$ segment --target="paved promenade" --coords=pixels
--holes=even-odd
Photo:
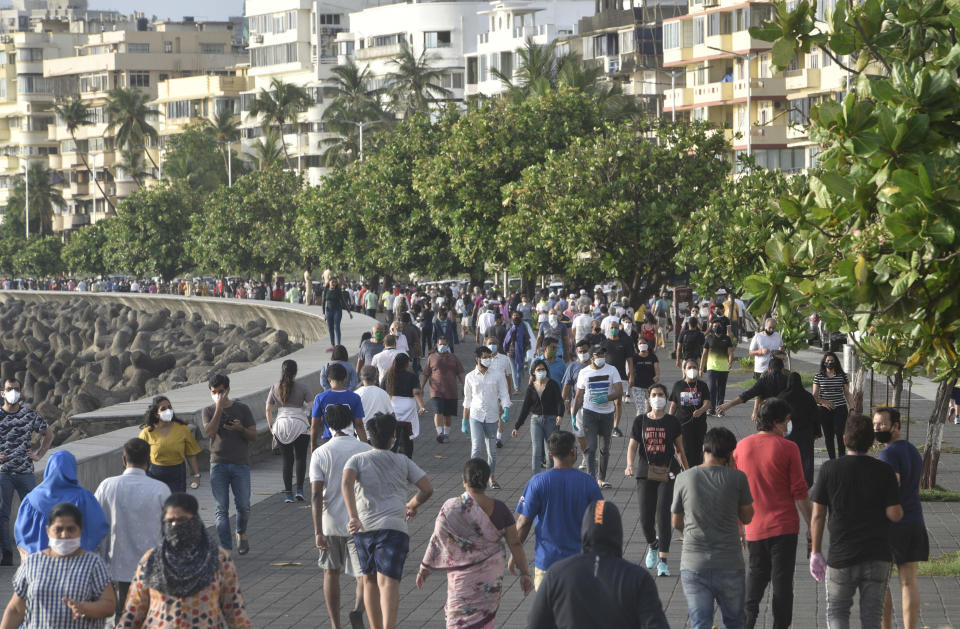
[[[284,504],[280,495],[280,459],[276,457],[255,466],[253,473],[253,511],[249,529],[251,553],[237,558],[244,595],[255,626],[274,629],[330,627],[322,596],[322,575],[317,567],[309,503]],[[424,468],[435,488],[435,494],[410,523],[411,546],[401,587],[399,627],[444,627],[443,610],[447,580],[442,573],[434,573],[420,591],[416,587],[413,576],[433,528],[435,514],[443,501],[462,492],[459,470],[469,455],[469,437],[459,432],[458,422],[449,444],[439,444],[433,439],[432,414],[422,417],[422,435],[415,443],[414,459]],[[603,494],[618,504],[624,516],[625,557],[640,562],[647,548],[639,522],[634,480],[623,476],[628,438],[613,439],[609,480],[614,486]],[[960,578],[921,578],[920,626],[924,627],[960,626]],[[530,475],[530,435],[525,425],[517,439],[505,438],[504,447],[498,452],[497,477],[504,489],[490,493],[514,508]],[[824,588],[809,576],[804,550],[800,548],[795,579],[794,627],[824,627]],[[930,535],[932,557],[960,550],[960,504],[923,504]],[[669,563],[674,576],[657,578],[657,585],[671,628],[689,626],[679,575],[682,542],[674,542]],[[508,574],[496,627],[525,628],[530,601],[524,599],[517,578]],[[754,432],[747,405],[737,407],[724,418],[710,418],[710,425],[727,425],[740,438]],[[960,456],[945,453],[940,463],[940,483],[957,490]],[[203,518],[208,525],[213,524],[213,504],[205,474],[201,488],[196,492],[201,501]],[[669,352],[661,352],[663,381],[670,384],[680,378],[679,371],[669,359]],[[811,372],[819,354],[803,351],[794,361],[794,369]],[[928,416],[932,402],[915,397],[911,414],[921,419]],[[10,593],[11,568],[0,568],[0,595],[6,600]],[[727,398],[734,397],[750,374],[731,374]],[[457,347],[457,353],[468,370],[472,367],[472,341]],[[910,430],[914,443],[922,439],[925,424],[921,421]],[[773,625],[765,600],[758,627]],[[946,441],[960,441],[960,427],[948,426]],[[353,603],[352,585],[344,587],[344,611]],[[533,535],[526,544],[527,557],[533,559]],[[625,418],[633,418],[633,403],[626,406]],[[515,396],[512,418],[519,412],[519,399]],[[631,420],[624,420],[623,429],[628,433]],[[899,590],[895,587],[894,598],[899,608]],[[816,456],[827,457],[821,446]],[[853,626],[858,626],[855,606]]]

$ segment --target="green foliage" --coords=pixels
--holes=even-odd
[[[64,205],[63,195],[52,185],[51,172],[43,162],[32,161],[29,168],[30,235],[52,234],[52,219],[55,207]],[[22,173],[18,173],[13,180],[14,185],[9,198],[3,225],[0,232],[14,238],[25,238],[24,210],[26,201],[26,179]]]
[[[106,275],[111,269],[105,258],[108,245],[107,236],[110,224],[115,218],[109,218],[75,230],[71,233],[69,241],[64,245],[61,255],[65,270],[75,276],[83,274],[90,275]]]
[[[660,285],[673,269],[674,230],[720,186],[730,169],[724,157],[729,148],[721,135],[700,124],[656,127],[622,124],[607,127],[599,134],[572,138],[567,148],[548,152],[544,161],[525,168],[520,179],[503,187],[505,216],[501,219],[496,240],[490,245],[500,258],[512,260],[514,269],[527,274],[560,269],[573,276],[617,278],[628,294],[639,295]]]
[[[305,88],[301,86],[285,82],[278,78],[272,78],[270,86],[270,90],[262,89],[252,104],[249,115],[260,118],[264,130],[274,126],[282,136],[282,129],[286,125],[297,121],[299,113],[315,103]],[[291,160],[287,152],[286,144],[281,140],[281,144],[286,163],[288,169],[292,168]]]
[[[274,271],[302,267],[304,260],[292,232],[297,220],[298,208],[303,179],[296,173],[273,168],[248,174],[235,181],[232,187],[221,187],[206,198],[201,211],[194,214],[191,227],[191,241],[195,260],[201,268],[222,274],[235,273],[253,273],[266,275]]]
[[[938,485],[929,489],[919,489],[920,500],[926,502],[960,502],[960,493],[946,489]]]
[[[207,122],[199,122],[187,125],[180,133],[170,136],[163,158],[163,171],[165,179],[173,179],[182,181],[201,196],[205,196],[222,185],[227,185],[226,156],[222,148],[216,140],[219,129]],[[234,157],[232,163],[234,179],[242,175],[246,170],[241,159]]]
[[[24,243],[22,241],[13,256],[13,269],[19,276],[40,278],[59,274],[63,269],[61,258],[61,252],[63,245],[59,238],[55,236],[49,235],[40,237],[32,237]]]
[[[105,262],[110,269],[126,272],[142,278],[160,276],[168,281],[191,267],[191,260],[185,244],[188,238],[190,222],[199,206],[197,195],[182,181],[165,181],[149,187],[140,189],[121,202],[116,216],[108,221],[108,225],[104,230],[106,238]]]
[[[323,140],[325,166],[345,166],[358,158],[360,153],[360,124],[364,125],[364,150],[369,153],[376,143],[378,134],[388,128],[392,117],[383,110],[380,101],[381,89],[371,87],[369,67],[360,68],[351,60],[346,64],[332,69],[333,79],[324,92],[330,101],[322,116],[328,130],[337,135]]]
[[[389,77],[389,94],[393,111],[400,117],[404,118],[429,112],[430,104],[451,97],[452,92],[440,84],[440,80],[445,71],[434,65],[433,54],[425,48],[418,57],[404,40],[398,55],[388,63],[393,67]]]

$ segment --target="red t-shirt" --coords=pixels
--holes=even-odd
[[[807,486],[804,478],[799,450],[796,444],[771,432],[758,432],[738,442],[734,455],[737,468],[746,474],[754,501],[755,514],[750,524],[745,527],[747,541],[757,541],[783,535],[799,533],[799,515],[795,502],[808,496]]]

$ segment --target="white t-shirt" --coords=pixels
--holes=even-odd
[[[382,351],[374,356],[370,363],[378,369],[378,381],[382,382],[387,371],[393,364],[397,354],[401,353],[397,348],[389,348]]]
[[[601,414],[613,413],[615,405],[613,401],[602,402],[601,400],[609,396],[613,390],[613,385],[622,381],[616,368],[610,365],[605,365],[597,370],[591,365],[580,370],[577,380],[576,389],[584,391],[583,408]]]
[[[574,335],[575,343],[579,343],[583,339],[591,332],[594,319],[592,315],[581,313],[574,318],[572,324]]]
[[[495,324],[495,313],[487,311],[480,315],[478,319],[478,328],[481,335],[482,336],[486,335],[488,330]]]
[[[371,450],[371,446],[351,436],[335,436],[313,452],[310,461],[310,476],[311,482],[324,482],[322,525],[323,534],[329,536],[350,536],[347,526],[349,519],[341,491],[342,473],[348,460],[355,454]]]
[[[771,336],[762,331],[758,331],[752,338],[748,351],[755,351],[761,349],[765,349],[769,351],[762,355],[754,356],[754,373],[762,373],[767,370],[771,356],[771,352],[780,348],[783,344],[782,335],[778,332],[774,332]]]
[[[621,316],[615,315],[609,315],[602,319],[601,324],[601,331],[605,337],[611,326],[613,322],[619,322]]]
[[[361,404],[364,411],[364,421],[374,416],[378,413],[388,414],[393,413],[393,406],[389,394],[383,389],[375,385],[363,386],[356,389],[355,393],[359,395],[361,399]]]

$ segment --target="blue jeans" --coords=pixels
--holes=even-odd
[[[0,550],[12,553],[13,547],[9,525],[10,515],[14,491],[15,489],[21,501],[36,485],[35,476],[33,472],[18,474],[0,473]]]
[[[745,581],[745,570],[685,570],[681,569],[682,588],[688,605],[691,629],[711,629],[714,625],[714,600],[719,606],[725,629],[741,629],[744,625]]]
[[[854,593],[859,589],[860,595],[860,626],[865,629],[872,629],[881,627],[884,600],[891,569],[891,562],[879,561],[866,561],[849,567],[837,569],[828,567],[826,574],[826,616],[829,629],[847,629],[850,625],[849,619]]]
[[[335,309],[327,309],[326,312],[327,325],[330,338],[331,346],[335,346],[341,344],[341,329],[340,329],[343,311],[339,308]]]
[[[552,433],[560,429],[557,425],[554,417],[546,418],[540,415],[531,415],[530,420],[530,430],[532,445],[532,472],[535,474],[541,471],[541,463],[544,459],[545,446]],[[548,468],[552,468],[552,458],[548,458],[547,464]]]
[[[251,483],[250,476],[250,466],[246,465],[219,463],[211,463],[210,484],[216,504],[216,526],[221,546],[229,551],[233,546],[229,516],[229,495],[232,490],[237,511],[237,535],[244,534],[251,509],[250,504]]]
[[[482,458],[482,448],[485,442],[487,455],[486,459],[489,465],[491,477],[495,476],[496,456],[496,435],[499,423],[497,421],[487,422],[480,422],[470,418],[471,454],[471,458]]]
[[[529,378],[528,374],[524,373],[524,362],[515,358],[514,357],[511,361],[513,369],[513,381],[516,389],[520,391],[525,391]]]

